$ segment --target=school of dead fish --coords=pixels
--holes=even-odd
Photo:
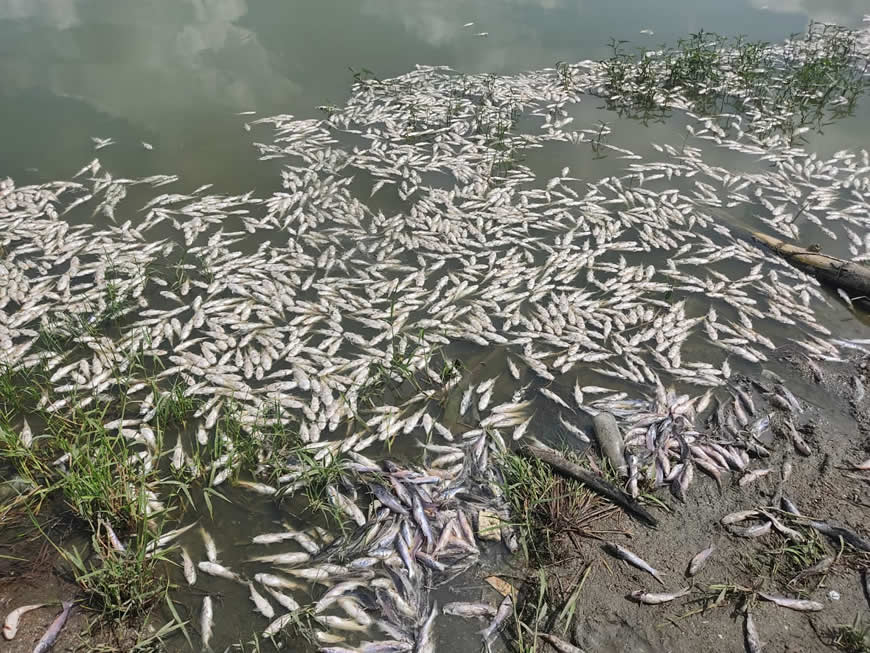
[[[213,536],[200,528],[206,560],[196,561],[180,546],[181,569],[190,586],[203,574],[246,586],[268,637],[292,623],[301,593],[320,588],[312,612],[325,653],[435,651],[434,623],[448,615],[488,620],[481,637],[491,644],[513,611],[510,595],[499,605],[430,602],[428,591],[472,566],[482,551],[476,520],[481,507],[507,518],[495,456],[516,441],[540,438],[536,417],[554,413],[565,431],[588,443],[580,417],[606,411],[616,416],[625,435],[625,487],[637,497],[640,481],[686,496],[699,470],[721,484],[724,474],[736,474],[742,487],[771,472],[764,464],[776,434],[805,456],[811,451],[794,424],[802,404],[774,373],[751,379],[732,370],[757,371],[776,347],[792,342],[811,360],[839,360],[848,349],[869,353],[867,342],[835,340],[821,317],[831,305],[813,278],[766,254],[721,219],[724,210],[796,239],[806,232],[844,242],[855,260],[870,260],[870,154],[846,149],[824,159],[777,136],[755,136],[746,116],[731,116],[728,126],[686,110],[692,138],[681,147],[653,145],[659,156],[646,157],[608,143],[600,146],[628,162],[624,175],[578,180],[567,167],[546,180],[512,156],[553,144],[588,144],[597,130],[571,129],[571,106],[602,90],[602,65],[587,61],[563,69],[501,77],[458,75],[443,67],[422,67],[390,81],[359,81],[345,108],[330,107],[327,120],[299,120],[289,114],[249,120],[248,128],[272,127],[272,141],[256,144],[262,159],[281,159],[281,190],[267,197],[211,194],[208,185],[188,192],[153,190],[180,183],[172,174],[133,179],[115,177],[95,158],[71,180],[19,187],[9,178],[0,183],[0,362],[20,369],[42,365],[52,373],[40,406],[55,413],[122,392],[139,410],[106,424],[136,444],[143,469],[161,461],[220,486],[240,463],[232,441],[215,426],[230,403],[251,434],[272,419],[294,427],[316,461],[341,460],[341,480],[328,488],[328,499],[353,527],[337,536],[319,527],[269,530],[251,538],[252,556],[238,569],[222,565]],[[439,405],[428,388],[396,405],[363,403],[359,392],[399,354],[452,401]],[[39,334],[74,316],[93,324],[109,309],[108,287],[125,299],[120,332],[77,334],[76,356],[38,348]],[[199,400],[195,433],[166,443],[152,428],[158,404],[173,379]],[[503,350],[506,367],[477,378],[443,377],[431,354],[454,344]],[[752,538],[774,529],[790,538],[801,534],[759,508],[722,519],[732,534]],[[306,484],[305,462],[291,460],[275,486],[242,479],[237,485],[261,496],[292,495]],[[369,457],[362,452],[397,438],[416,438],[424,452],[422,467]],[[709,146],[748,154],[762,164],[747,174],[705,162]],[[142,353],[164,361],[156,386],[134,377],[130,360]],[[199,610],[203,647],[210,648],[217,604],[206,595]],[[614,543],[606,551],[662,581],[657,571],[636,554]],[[223,454],[204,469],[193,465],[192,451],[208,446],[222,438]],[[150,552],[195,536],[189,523],[159,537]],[[682,597],[689,589],[671,593],[635,591],[630,599],[653,605]],[[822,605],[763,593],[761,598],[792,609],[815,610]],[[178,284],[156,273],[173,256],[183,260]],[[695,575],[714,551],[712,546],[691,559],[688,575]],[[749,611],[744,629],[749,648],[761,646]],[[36,606],[25,606],[8,618],[3,635],[14,636],[20,615]],[[506,525],[496,539],[516,551],[517,535]],[[20,439],[28,448],[37,437],[24,422]],[[150,511],[163,509],[154,491],[147,498]],[[864,57],[870,49],[867,31],[858,36]],[[112,138],[94,138],[96,150],[114,144]]]

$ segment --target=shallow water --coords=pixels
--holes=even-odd
[[[27,171],[36,179],[54,179],[74,172],[91,149],[90,137],[113,137],[119,144],[101,151],[108,167],[130,174],[173,171],[192,184],[214,183],[227,192],[260,188],[274,181],[269,167],[256,163],[237,112],[256,109],[261,116],[287,112],[301,117],[318,116],[317,105],[344,103],[352,78],[349,68],[369,70],[382,79],[398,75],[418,64],[448,65],[462,72],[516,73],[609,54],[608,39],[624,39],[645,48],[671,42],[702,29],[776,42],[804,29],[811,18],[856,25],[866,7],[861,1],[756,0],[735,2],[672,0],[650,3],[639,0],[585,3],[572,0],[409,1],[367,0],[358,3],[219,0],[137,2],[100,0],[1,0],[0,13],[0,173],[23,180]],[[835,139],[843,142],[862,131],[855,123]],[[137,144],[143,140],[156,146],[148,153]],[[638,33],[645,28],[655,31],[653,36]]]
[[[179,173],[184,189],[212,182],[216,193],[255,191],[262,198],[280,186],[276,162],[259,162],[251,140],[270,139],[261,129],[248,133],[242,111],[256,110],[259,116],[287,112],[302,118],[323,116],[317,105],[344,105],[353,78],[349,68],[370,70],[381,79],[401,75],[417,64],[448,65],[461,72],[509,74],[608,55],[608,38],[627,39],[643,48],[671,42],[701,28],[776,42],[804,29],[809,19],[826,19],[857,26],[865,9],[857,2],[683,2],[651,3],[622,0],[590,6],[557,0],[489,2],[392,2],[369,0],[352,5],[336,2],[299,4],[272,1],[247,4],[243,1],[190,3],[25,2],[0,0],[0,178],[11,176],[20,184],[68,177],[94,155],[90,137],[113,137],[117,143],[96,153],[115,176]],[[278,509],[253,494],[228,489],[232,504],[217,503],[215,518],[202,520],[218,540],[222,562],[235,569],[251,553],[243,544],[252,534],[269,531],[303,507],[291,504]],[[576,128],[593,129],[603,120],[614,130],[606,142],[655,157],[651,143],[681,144],[689,121],[677,113],[662,124],[644,125],[608,112],[595,97],[571,108]],[[587,147],[554,143],[528,153],[524,161],[543,181],[568,165],[577,178],[592,181],[623,172],[627,162],[611,155],[599,158]],[[195,624],[202,590],[222,596],[215,638],[218,645],[235,642],[262,626],[260,617],[252,616],[246,588],[202,575],[189,605]],[[811,137],[810,148],[824,155],[845,147],[865,146],[870,117],[866,100],[854,115]],[[475,383],[506,372],[501,350],[495,356],[469,344],[452,344],[450,354],[465,361]],[[821,321],[842,338],[862,335],[865,327],[836,299]],[[704,146],[705,162],[747,172],[764,168],[754,157]],[[542,439],[553,442],[554,421],[541,398],[535,424]],[[722,214],[722,218],[734,227],[757,225],[751,210]],[[368,203],[389,216],[404,206],[393,194]],[[183,539],[195,561],[202,558],[202,542],[194,531]],[[568,398],[576,377],[560,378],[549,388]],[[704,341],[687,341],[685,356],[704,360]],[[391,451],[391,457],[417,456],[409,438]],[[848,257],[844,242],[826,243],[826,251]],[[234,247],[249,254],[260,244],[256,236]],[[664,266],[664,255],[655,251],[643,263]],[[443,627],[440,645],[462,641]],[[719,269],[737,273],[742,263],[726,260]],[[154,239],[174,233],[167,227],[149,232]],[[580,374],[581,383],[600,383],[600,377]],[[82,223],[92,219],[89,210],[73,217]],[[611,379],[610,387],[630,390],[632,386]],[[364,198],[370,181],[358,182]],[[496,388],[505,401],[510,387]],[[158,297],[152,297],[151,307],[163,307]],[[140,140],[153,144],[153,151],[141,147]],[[802,332],[782,329],[781,337]],[[750,366],[734,361],[735,371]]]

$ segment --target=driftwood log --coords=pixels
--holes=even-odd
[[[752,231],[752,236],[756,241],[765,245],[803,271],[813,274],[820,281],[841,288],[854,297],[870,298],[870,267],[847,260],[830,256],[791,244],[771,236],[758,232]]]
[[[574,479],[582,483],[592,490],[620,507],[631,516],[653,527],[657,526],[657,520],[645,509],[629,495],[619,488],[566,459],[562,456],[548,449],[526,445],[519,449],[519,454],[525,457],[539,460],[547,464],[557,473],[565,477]]]

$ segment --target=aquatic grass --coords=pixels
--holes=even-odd
[[[510,507],[512,523],[519,528],[523,545],[529,558],[539,563],[549,563],[559,556],[569,544],[574,550],[579,547],[579,538],[589,536],[594,523],[617,510],[579,482],[556,475],[549,466],[539,460],[526,458],[513,453],[505,453],[500,465],[504,476],[504,493]],[[570,452],[565,452],[566,457],[580,463]]]
[[[548,584],[547,575],[544,570],[538,570],[537,574],[524,584],[523,591],[513,604],[514,620],[516,627],[516,635],[512,643],[518,653],[535,653],[537,649],[537,643],[539,628],[543,626],[550,611],[547,599],[548,591]]]
[[[687,99],[695,112],[717,117],[721,124],[731,125],[732,113],[752,113],[754,117],[750,128],[765,137],[780,133],[791,139],[798,138],[805,126],[812,125],[818,130],[831,121],[849,115],[868,85],[868,62],[859,53],[856,32],[839,26],[812,22],[803,38],[792,37],[784,46],[775,47],[763,41],[751,42],[741,37],[730,39],[702,30],[678,42],[676,46],[634,55],[624,51],[625,41],[611,41],[612,56],[603,62],[608,107],[622,115],[643,120],[666,118],[671,107],[681,98]]]
[[[159,429],[163,430],[172,426],[184,426],[200,406],[199,400],[195,397],[186,394],[187,386],[180,378],[174,376],[167,389],[162,390],[152,381],[152,392],[157,398],[155,404],[155,423]]]

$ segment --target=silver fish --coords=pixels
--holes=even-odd
[[[798,611],[819,611],[823,609],[822,604],[812,600],[798,599],[759,592],[759,596],[768,601],[775,603],[776,605]]]
[[[198,568],[204,573],[229,580],[238,581],[239,579],[238,575],[226,567],[218,563],[209,561],[200,561],[198,564]]]
[[[184,576],[189,585],[195,585],[197,576],[195,566],[191,558],[186,549],[182,547],[181,550]]]
[[[32,653],[44,653],[52,647],[65,624],[68,618],[70,612],[73,606],[73,602],[65,601],[62,604],[62,612],[54,620],[48,629],[40,639],[34,648]]]
[[[484,603],[451,602],[443,605],[443,614],[450,615],[466,618],[493,618],[496,613],[496,608]]]
[[[642,590],[634,590],[629,596],[635,602],[653,605],[669,602],[681,597],[685,596],[690,592],[690,588],[686,587],[676,592],[666,593],[653,593]]]
[[[435,602],[425,621],[419,630],[415,646],[415,653],[434,653],[435,649],[435,645],[433,637],[434,622],[438,614],[438,607],[437,602]]]
[[[697,574],[706,564],[709,558],[716,548],[712,545],[696,554],[691,560],[688,566],[687,575],[691,577]]]
[[[256,591],[253,583],[248,582],[250,597],[255,606],[256,610],[268,619],[272,619],[274,616],[274,610],[268,600]]]
[[[549,644],[559,653],[584,653],[583,650],[556,636],[548,633],[539,633],[538,637]]]
[[[486,644],[491,643],[494,637],[502,627],[505,621],[513,611],[513,600],[511,596],[507,595],[503,599],[498,608],[494,617],[487,628],[480,632]]]
[[[204,650],[210,650],[210,641],[212,636],[214,620],[212,600],[210,596],[204,596],[202,603],[200,622],[200,630]]]
[[[745,615],[744,626],[744,631],[747,653],[761,653],[762,644],[753,620],[751,612],[747,610]]]
[[[658,571],[641,558],[629,550],[616,543],[607,543],[604,547],[605,551],[618,558],[652,575],[660,584],[665,585],[664,581],[662,580]]]
[[[747,538],[751,538],[760,537],[770,532],[772,525],[770,521],[748,527],[728,526],[728,532],[738,537]]]

